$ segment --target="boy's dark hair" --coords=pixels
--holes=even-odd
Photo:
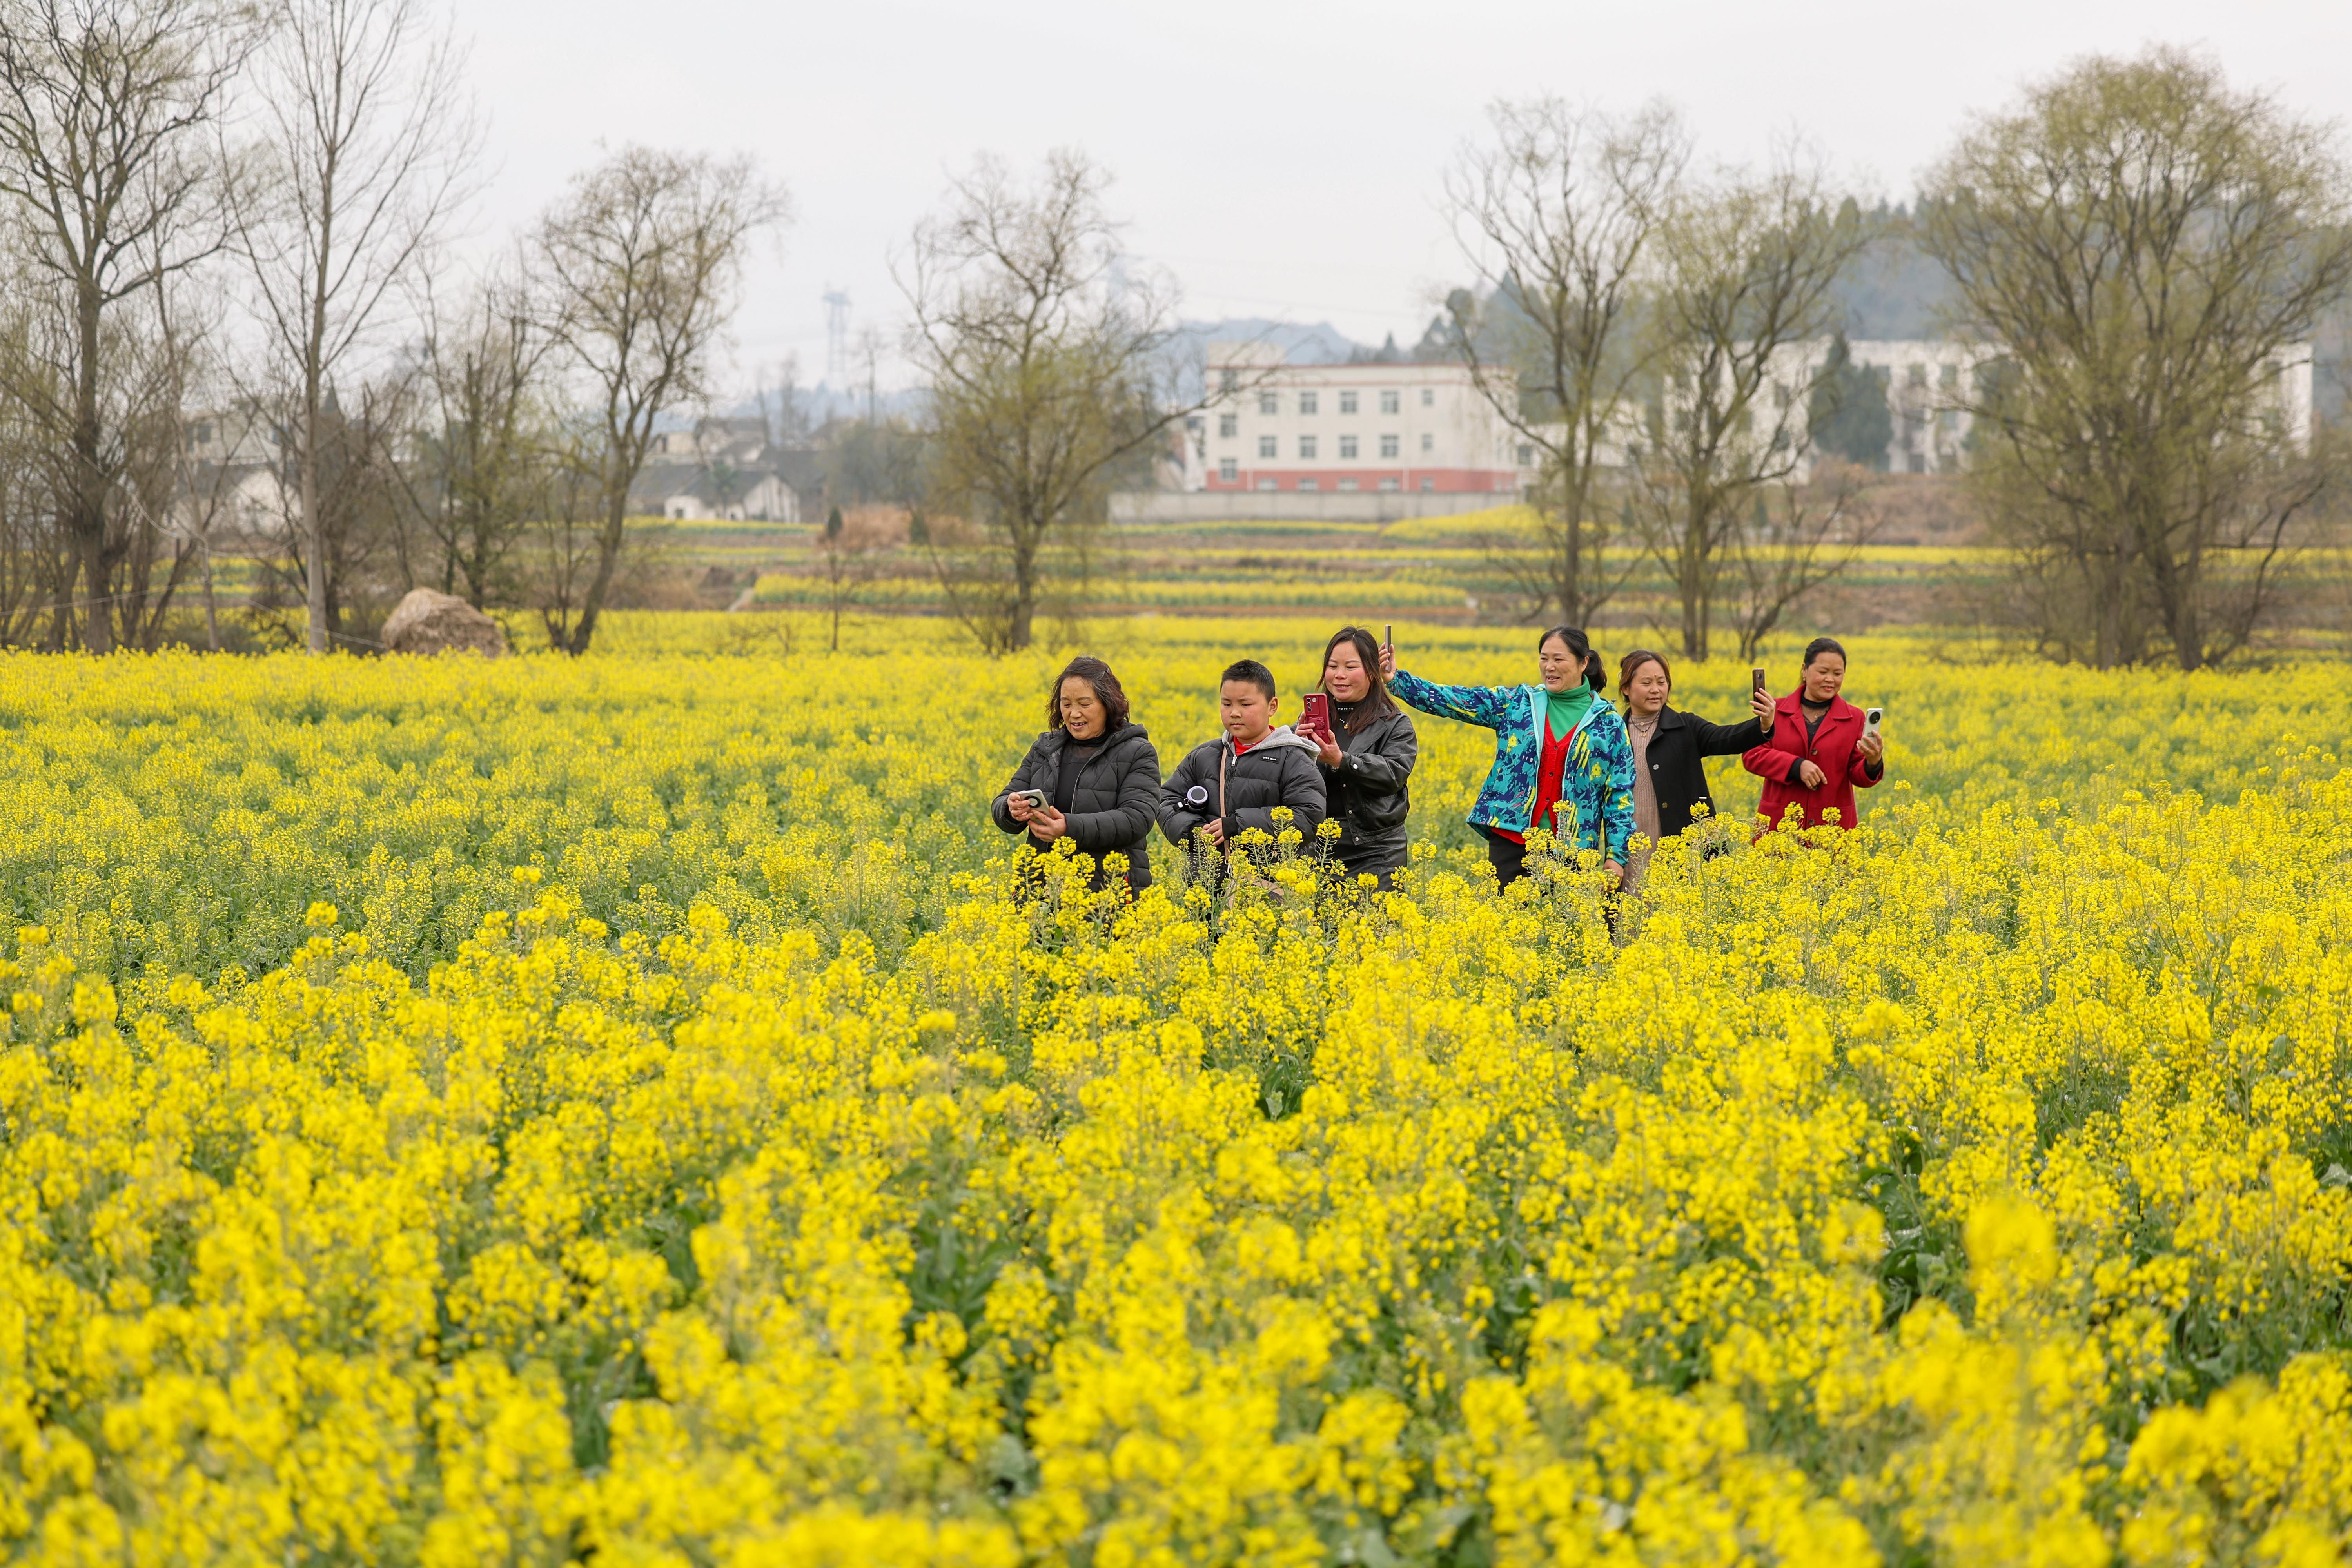
[[[1276,696],[1276,687],[1274,676],[1268,667],[1257,660],[1244,658],[1234,662],[1221,675],[1221,683],[1244,682],[1255,685],[1270,701]]]
[[[1129,702],[1111,668],[1104,660],[1089,656],[1079,656],[1070,660],[1055,681],[1048,700],[1048,728],[1058,730],[1066,727],[1059,705],[1062,685],[1070,679],[1087,679],[1106,710],[1105,735],[1127,724],[1130,715]]]

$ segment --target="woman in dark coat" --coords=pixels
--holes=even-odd
[[[1070,661],[1055,684],[1048,709],[1048,725],[992,804],[992,819],[1007,834],[1026,831],[1030,844],[1043,853],[1066,836],[1094,864],[1089,887],[1098,890],[1111,879],[1101,860],[1111,853],[1126,856],[1125,887],[1139,891],[1152,882],[1147,843],[1160,807],[1160,778],[1155,749],[1143,727],[1129,721],[1129,704],[1111,668],[1098,658],[1082,656]],[[1041,805],[1017,795],[1033,789],[1045,797]]]
[[[1637,648],[1621,660],[1620,688],[1624,696],[1626,725],[1635,759],[1635,816],[1637,831],[1653,843],[1678,836],[1702,814],[1711,815],[1715,809],[1701,759],[1709,756],[1743,754],[1765,742],[1773,731],[1775,705],[1760,689],[1751,693],[1752,719],[1732,725],[1721,725],[1670,707],[1671,670],[1663,654]],[[1638,850],[1629,870],[1629,886],[1646,864],[1648,850]]]
[[[1341,826],[1333,854],[1350,878],[1370,874],[1383,890],[1408,860],[1409,777],[1417,761],[1417,736],[1411,719],[1391,698],[1381,679],[1378,643],[1367,629],[1347,626],[1327,642],[1319,689],[1330,699],[1334,732],[1312,734],[1327,795],[1328,818]]]

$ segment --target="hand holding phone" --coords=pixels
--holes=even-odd
[[[1041,814],[1046,805],[1046,797],[1042,790],[1025,789],[1011,792],[1008,796],[1008,809],[1017,821],[1029,821],[1033,814]]]
[[[1328,695],[1321,692],[1308,692],[1303,697],[1304,709],[1298,729],[1312,737],[1326,740],[1335,739]]]

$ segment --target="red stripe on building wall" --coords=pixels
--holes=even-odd
[[[1262,468],[1238,469],[1235,480],[1223,481],[1213,469],[1206,478],[1205,489],[1223,492],[1259,490],[1261,480],[1272,479],[1276,492],[1298,491],[1301,479],[1313,479],[1319,493],[1338,492],[1341,479],[1354,479],[1360,491],[1378,491],[1382,479],[1396,479],[1400,490],[1423,491],[1424,479],[1432,481],[1426,489],[1434,493],[1491,493],[1516,492],[1518,479],[1515,471],[1444,468],[1391,470],[1278,469]]]

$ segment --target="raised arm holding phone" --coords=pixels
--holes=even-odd
[[[1468,818],[1486,838],[1499,886],[1507,887],[1524,874],[1527,834],[1537,826],[1550,830],[1563,848],[1597,850],[1610,877],[1622,882],[1633,826],[1633,760],[1624,724],[1615,709],[1601,699],[1608,676],[1582,630],[1560,626],[1540,635],[1538,650],[1538,682],[1517,687],[1440,686],[1396,668],[1393,647],[1383,648],[1381,663],[1395,699],[1421,711],[1492,729],[1496,736],[1495,760]]]
[[[1841,696],[1847,668],[1845,651],[1833,638],[1818,637],[1806,647],[1799,689],[1778,700],[1769,737],[1742,756],[1745,769],[1764,781],[1759,810],[1767,826],[1781,826],[1794,816],[1802,827],[1821,826],[1833,811],[1839,826],[1850,830],[1857,825],[1856,789],[1873,787],[1885,776],[1881,709],[1858,710]]]

